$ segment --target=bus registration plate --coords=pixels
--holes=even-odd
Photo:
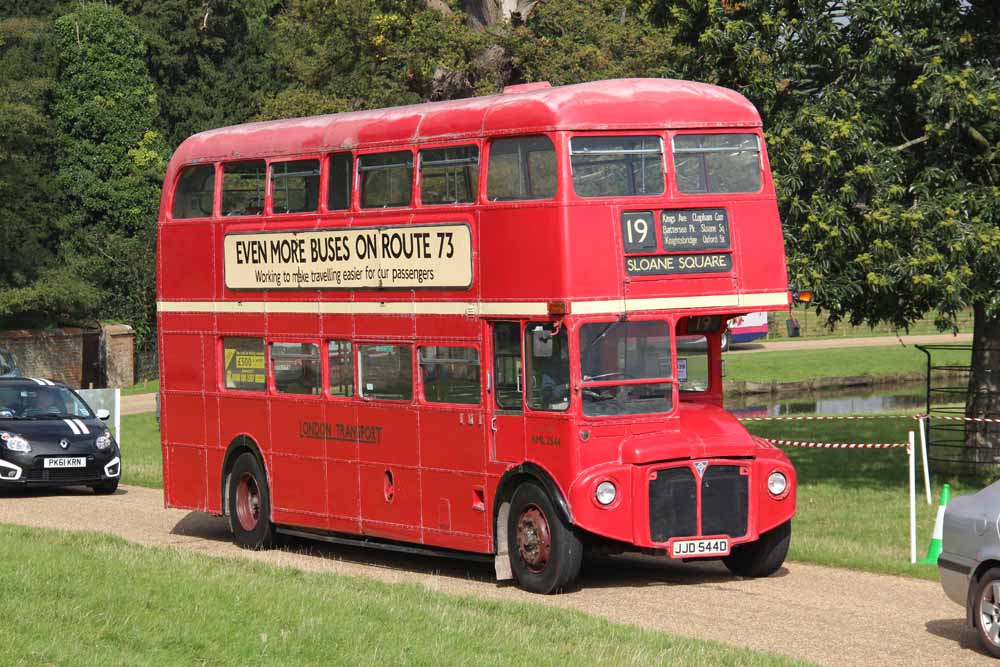
[[[62,457],[58,458],[48,458],[44,459],[44,468],[79,468],[86,467],[86,461],[84,457]]]
[[[725,538],[712,538],[708,539],[702,539],[675,541],[670,544],[670,556],[673,558],[683,558],[717,556],[727,556],[730,552],[729,541]]]

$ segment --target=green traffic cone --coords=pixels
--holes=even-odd
[[[950,500],[950,485],[944,484],[942,490],[933,534],[928,549],[926,557],[918,561],[918,564],[925,564],[936,565],[939,557],[942,551],[943,525],[945,510]]]

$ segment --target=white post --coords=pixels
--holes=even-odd
[[[927,436],[927,425],[928,415],[922,415],[918,421],[920,432],[922,455],[922,460],[927,504],[932,505],[932,499],[929,475]]]
[[[917,559],[916,532],[916,491],[915,468],[915,440],[914,433],[911,429],[908,434],[909,442],[908,452],[909,468],[910,515],[910,538],[911,564],[915,564]]]
[[[122,442],[121,429],[121,388],[115,388],[114,392],[115,432],[115,437],[120,447]]]

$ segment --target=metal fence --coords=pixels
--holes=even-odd
[[[971,366],[941,359],[948,353],[967,352],[971,354],[972,346],[968,344],[937,344],[933,345],[916,345],[927,357],[926,386],[927,441],[929,450],[929,461],[934,472],[974,476],[995,475],[1000,472],[1000,413],[975,415],[988,421],[970,420],[966,416]]]

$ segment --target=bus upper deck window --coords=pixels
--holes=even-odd
[[[756,134],[682,134],[674,136],[673,147],[673,157],[678,187],[681,193],[693,194],[700,193],[719,193],[758,192],[761,188],[761,173],[759,140]]]
[[[657,136],[603,136],[599,137],[575,137],[571,139],[570,148],[574,190],[581,197],[659,195],[664,192],[664,180],[661,139]]]
[[[266,178],[266,163],[261,160],[225,164],[223,168],[222,199],[221,213],[225,216],[259,215],[263,213]]]
[[[360,156],[358,162],[360,181],[361,207],[366,208],[395,207],[409,206],[411,202],[413,163],[412,153],[408,151],[368,154]]]
[[[215,165],[198,165],[184,168],[178,181],[172,204],[172,216],[176,219],[182,219],[208,217],[212,215],[214,195],[215,173]]]
[[[352,164],[352,155],[348,153],[338,153],[329,156],[327,210],[346,210],[350,208],[351,200],[353,175]]]
[[[272,209],[275,214],[309,212],[315,212],[318,208],[320,167],[319,160],[301,160],[288,162],[275,162],[271,164]]]
[[[473,202],[477,194],[478,180],[479,150],[477,146],[462,146],[437,149],[420,150],[421,200],[423,204],[452,204]]]
[[[557,165],[554,147],[551,141],[545,136],[535,136],[511,139],[499,139],[492,142],[490,147],[487,180],[487,195],[490,200],[495,201],[546,199],[554,197],[557,189]]]

